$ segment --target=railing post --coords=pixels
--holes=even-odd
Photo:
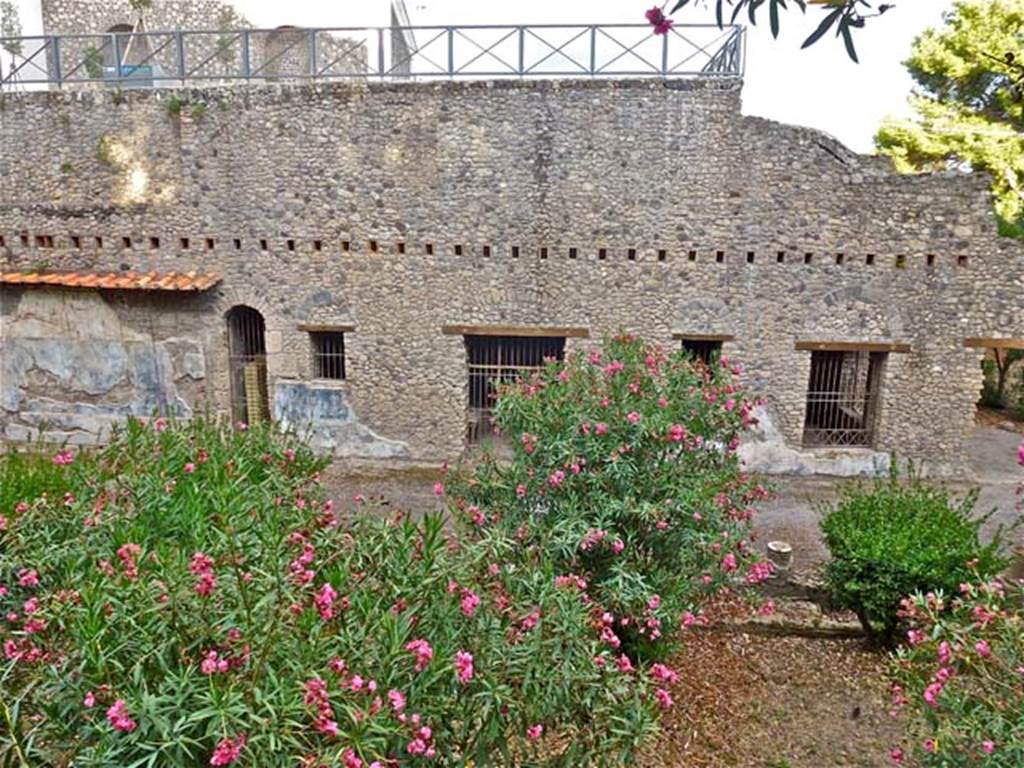
[[[377,28],[378,44],[378,72],[381,80],[384,80],[386,69],[384,38],[384,28],[381,27]]]
[[[179,78],[183,87],[186,83],[186,74],[185,55],[184,38],[182,32],[179,30],[175,32],[175,43],[177,55]]]
[[[451,80],[454,76],[454,27],[447,27],[448,57],[447,63],[448,67],[448,75]]]
[[[312,28],[308,31],[309,41],[308,50],[309,60],[309,73],[310,77],[315,78],[317,75],[317,57],[316,34],[316,28]]]
[[[661,36],[663,39],[662,50],[661,73],[663,77],[667,77],[668,72],[669,38],[671,33],[671,29]]]
[[[590,28],[590,59],[589,63],[590,69],[590,74],[595,77],[596,73],[596,41],[597,27],[592,25]]]
[[[517,73],[521,79],[525,76],[525,26],[519,26],[518,31],[518,71]]]
[[[122,72],[121,66],[119,35],[116,33],[111,34],[113,43],[113,47],[115,67],[115,77],[120,85],[120,81]]]
[[[244,78],[249,79],[251,70],[250,59],[250,35],[248,29],[244,29],[242,33],[241,42],[241,72]]]
[[[57,87],[60,88],[62,84],[62,71],[59,42],[60,38],[56,35],[52,37],[53,59],[54,77],[56,80]]]

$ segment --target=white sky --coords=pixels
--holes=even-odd
[[[892,0],[897,6],[881,18],[871,20],[856,38],[861,64],[850,63],[840,41],[828,36],[806,52],[798,47],[821,19],[821,10],[810,9],[805,17],[794,11],[783,15],[780,39],[773,41],[767,26],[767,9],[761,8],[758,27],[749,29],[744,94],[744,113],[825,130],[857,151],[871,152],[873,135],[883,116],[909,116],[906,98],[913,84],[900,62],[909,54],[913,38],[927,27],[941,24],[941,14],[952,7],[952,0]],[[406,0],[412,24],[640,23],[654,0]],[[386,0],[234,0],[235,7],[259,27],[289,23],[302,26],[352,26],[354,16],[363,16],[368,6],[381,3],[381,24],[386,24]],[[39,0],[18,0],[25,34],[39,34]],[[689,8],[674,16],[680,24],[713,21],[713,8]]]

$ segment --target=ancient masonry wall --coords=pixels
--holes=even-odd
[[[568,349],[581,349],[622,328],[674,346],[673,333],[730,335],[724,352],[743,361],[745,383],[768,398],[762,435],[745,449],[755,469],[859,471],[883,466],[888,450],[928,460],[936,470],[957,470],[981,385],[981,350],[963,346],[967,337],[1024,337],[1024,255],[1019,243],[997,238],[984,178],[962,175],[897,177],[884,161],[858,156],[818,132],[741,116],[739,81],[498,82],[497,83],[276,85],[180,91],[14,94],[0,100],[0,252],[6,269],[217,271],[224,280],[206,295],[155,299],[101,292],[73,303],[65,291],[3,290],[4,362],[0,424],[9,438],[24,438],[42,420],[76,440],[92,440],[98,431],[79,407],[113,399],[124,410],[176,403],[181,410],[228,405],[225,311],[240,303],[259,309],[266,320],[271,393],[309,388],[312,370],[305,324],[354,325],[346,337],[348,380],[311,385],[330,394],[338,412],[319,416],[318,441],[341,456],[418,460],[450,458],[462,449],[467,395],[463,339],[441,332],[445,324],[586,327],[591,337],[569,339]],[[911,351],[887,356],[876,451],[807,451],[800,448],[811,353],[795,348],[798,341],[902,343]],[[148,344],[162,376],[125,375],[108,390],[83,383],[97,367],[46,348],[65,338],[56,327],[119,327],[126,346]],[[172,96],[206,108],[173,113],[167,106]]]

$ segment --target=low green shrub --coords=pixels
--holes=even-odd
[[[766,491],[742,473],[735,450],[744,427],[751,422],[751,407],[735,381],[739,368],[724,358],[710,366],[695,365],[680,352],[673,354],[628,336],[606,340],[604,349],[547,364],[545,369],[508,387],[499,398],[494,418],[513,449],[510,461],[487,455],[453,472],[445,483],[453,514],[477,541],[514,540],[525,554],[536,551],[551,559],[560,574],[574,575],[587,584],[606,645],[635,658],[656,658],[665,655],[680,623],[693,623],[705,598],[737,580],[758,582],[771,572],[753,556],[749,544],[752,503]]]
[[[898,637],[900,602],[906,595],[944,590],[948,593],[976,573],[988,578],[1006,566],[999,531],[988,545],[980,542],[979,530],[990,515],[975,516],[976,490],[956,502],[947,490],[925,483],[911,468],[905,483],[899,476],[895,466],[889,476],[870,483],[854,483],[845,488],[835,505],[823,511],[822,529],[831,557],[825,573],[833,601],[840,607],[854,610],[872,640],[890,646]]]
[[[894,660],[893,704],[907,715],[912,743],[894,748],[893,757],[900,763],[912,756],[927,768],[968,768],[975,765],[991,768],[1018,768],[1024,764],[1024,590],[1021,585],[972,579],[950,596],[941,592],[924,595],[918,594],[904,603],[903,614],[910,626],[908,644],[900,649]]]
[[[659,710],[672,702],[660,685],[674,676],[664,667],[643,668],[605,646],[584,583],[568,577],[538,549],[526,554],[517,540],[500,536],[457,542],[438,515],[418,522],[361,511],[346,520],[317,484],[323,464],[302,446],[264,426],[245,430],[200,419],[186,425],[130,422],[98,456],[97,471],[77,477],[67,500],[50,496],[26,505],[0,533],[0,764],[44,766],[181,766],[245,764],[263,768],[325,765],[366,768],[400,765],[575,765],[629,763],[634,747],[655,729]]]

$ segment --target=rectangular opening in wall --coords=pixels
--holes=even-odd
[[[906,256],[901,254],[896,256],[894,266],[898,269],[906,269]]]
[[[520,250],[519,246],[512,246],[511,249],[511,257],[514,258],[519,258]]]
[[[233,245],[235,250],[241,250],[242,246],[242,244],[241,239],[237,238],[236,238],[234,239],[233,240]]]
[[[664,249],[659,249],[657,253],[657,259],[660,263],[666,261],[667,257],[667,251]]]
[[[968,257],[965,255],[958,255],[957,258],[957,265],[960,267],[968,267]]]
[[[635,248],[629,248],[627,251],[627,256],[628,260],[633,261],[637,260],[637,252]]]
[[[53,248],[53,241],[52,236],[48,235],[36,235],[35,240],[36,246],[40,248]]]
[[[695,250],[690,250],[688,253],[688,260],[692,262],[695,262],[697,258],[697,251]]]
[[[780,251],[778,252],[777,253],[777,263],[785,263],[785,257],[786,255],[784,251]]]
[[[82,248],[82,240],[81,236],[75,235],[71,235],[70,237],[72,248],[79,250]],[[3,243],[2,237],[0,237],[0,247]]]
[[[310,333],[313,361],[314,377],[325,379],[344,380],[346,377],[344,333],[337,331],[319,331]]]
[[[681,347],[684,353],[692,360],[707,365],[718,359],[721,355],[723,340],[718,340],[695,338],[683,338],[681,341]]]
[[[160,241],[158,237],[150,237],[149,240],[150,248],[155,250],[160,248]]]
[[[751,252],[747,252],[747,263],[754,263],[755,259],[755,252],[749,251]]]
[[[719,263],[723,263],[725,259],[725,255],[724,251],[717,251],[716,254],[716,262]]]
[[[26,234],[20,234],[20,240],[22,247],[29,247],[30,243],[30,237]]]
[[[491,247],[488,245],[483,245],[482,248],[482,254],[484,258],[489,258],[491,255]]]
[[[123,236],[122,239],[122,247],[125,249],[132,249],[132,240],[130,236]]]
[[[342,240],[341,243],[341,250],[344,252],[349,252],[351,248],[351,243],[347,240]]]
[[[6,243],[6,238],[2,235],[0,235],[0,247],[5,247]]]
[[[578,255],[578,250],[574,247],[570,247],[568,253],[569,259],[577,259]]]
[[[369,240],[369,250],[374,253],[378,252],[378,244],[376,240]]]
[[[396,252],[399,256],[405,254],[405,243],[400,241],[396,243]]]
[[[546,247],[541,247],[539,253],[539,257],[542,259],[547,259],[548,257],[548,248]]]
[[[838,265],[842,265],[844,262],[844,254],[840,253],[837,253],[835,257],[835,264]]]
[[[295,239],[287,239],[286,244],[287,250],[293,252],[295,251]]]
[[[463,254],[463,246],[460,244],[456,244],[454,247],[454,255],[458,256],[462,256]]]
[[[812,263],[813,259],[813,254],[811,253],[805,253],[804,258],[804,263],[808,265]]]
[[[598,251],[598,259],[601,260],[605,260],[607,257],[607,249],[605,248],[600,248]]]
[[[316,252],[322,252],[322,240],[313,240],[313,250]]]
[[[536,336],[532,337],[514,336],[464,335],[467,358],[468,386],[467,444],[474,445],[493,433],[493,411],[500,386],[541,369],[547,359],[564,360],[565,337]]]
[[[865,263],[870,266],[870,265],[874,265],[875,259],[875,255],[873,254],[867,254],[865,258]]]
[[[935,267],[936,258],[935,254],[926,254],[926,263],[929,268]]]
[[[179,241],[179,245],[181,250],[188,250],[190,247],[190,239],[186,237],[182,237]]]
[[[434,251],[434,247],[432,243],[428,243],[423,247],[425,247],[425,251],[426,255],[433,255]]]
[[[95,236],[94,240],[95,242],[95,246],[98,250],[103,248],[103,238],[100,236]]]
[[[852,351],[811,351],[811,364],[806,403],[803,443],[805,447],[871,447],[874,443],[884,369],[887,353],[860,350]]]
[[[260,239],[260,248],[263,252],[268,250],[268,241],[265,239]]]

